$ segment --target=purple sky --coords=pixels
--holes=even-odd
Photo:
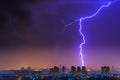
[[[1,50],[0,55],[0,69],[5,69],[18,68],[22,66],[28,66],[37,67],[50,66],[62,64],[68,66],[68,67],[72,65],[81,65],[80,57],[79,52],[79,45],[82,40],[82,38],[78,31],[79,27],[79,22],[77,22],[71,25],[63,32],[65,26],[76,19],[79,19],[80,17],[93,14],[101,5],[105,3],[105,1],[103,0],[69,0],[51,0],[53,1],[45,0],[22,0],[18,1],[14,0],[2,0],[0,3],[0,46]],[[86,66],[96,68],[104,65],[115,66],[120,67],[119,63],[120,57],[119,59],[120,53],[120,2],[115,2],[117,3],[113,3],[110,7],[106,8],[105,8],[95,17],[91,19],[87,20],[83,22],[83,29],[84,33],[86,36],[86,44],[84,47],[84,54],[85,62]]]

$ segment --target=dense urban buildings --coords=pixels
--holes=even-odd
[[[53,68],[37,69],[33,69],[30,67],[29,67],[26,69],[22,67],[20,70],[12,70],[0,71],[0,80],[120,80],[120,72],[110,70],[110,67],[108,66],[103,66],[102,65],[101,70],[97,71],[99,70],[91,70],[85,67],[86,66],[78,67],[80,66],[74,67],[76,66],[71,66],[71,69],[68,69],[64,66],[59,66],[61,67],[54,66]]]

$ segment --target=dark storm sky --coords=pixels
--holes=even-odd
[[[70,26],[61,34],[60,34],[66,25],[75,20],[76,19],[81,18],[79,17],[84,16],[92,14],[101,4],[96,4],[102,2],[97,0],[95,1],[88,1],[90,0],[82,1],[77,0],[73,1],[72,0],[68,1],[64,1],[58,0],[48,1],[34,0],[36,1],[31,0],[19,1],[12,0],[6,1],[8,0],[2,0],[1,3],[0,21],[1,29],[1,41],[0,41],[2,45],[0,46],[7,48],[14,46],[19,46],[24,45],[44,47],[49,46],[55,46],[55,45],[60,43],[62,46],[69,45],[74,45],[75,41],[78,44],[81,39],[81,35],[79,35],[78,31],[79,27],[78,22],[75,23]],[[109,38],[111,34],[112,38],[113,37],[117,37],[117,39],[115,38],[114,41],[118,40],[119,36],[118,34],[119,30],[119,26],[116,27],[115,25],[119,25],[119,17],[117,16],[116,15],[119,15],[119,8],[120,7],[116,6],[120,4],[113,5],[113,7],[116,8],[111,11],[108,9],[109,11],[109,15],[107,12],[98,16],[98,19],[95,19],[95,21],[87,21],[90,22],[94,22],[93,24],[91,23],[85,23],[89,26],[94,25],[95,27],[99,25],[100,27],[98,27],[96,27],[100,29],[93,31],[92,30],[97,28],[92,27],[86,28],[89,29],[84,31],[89,32],[88,35],[89,37],[94,39],[98,39],[97,36],[103,35],[104,38],[108,37],[106,41],[109,42]],[[94,44],[98,43],[99,44],[98,40],[92,40]],[[110,17],[111,17],[111,15],[114,17],[110,19],[106,17]],[[104,40],[100,40],[100,42],[104,42]],[[110,33],[110,35],[108,35],[105,33]],[[116,32],[118,36],[113,36],[116,35]],[[93,37],[93,34],[97,34],[95,35]],[[114,21],[113,18],[114,18],[116,19]],[[103,33],[104,34],[106,35],[104,37]],[[111,32],[108,31],[112,30],[111,31]],[[92,41],[91,40],[87,40],[90,41]],[[104,19],[105,16],[106,18]],[[105,26],[103,27],[100,26]],[[113,43],[113,38],[112,41]],[[113,30],[114,28],[114,32]],[[117,32],[116,31],[117,30],[118,30]]]
[[[17,49],[36,48],[42,50],[42,49],[47,50],[52,48],[53,52],[57,48],[58,50],[54,55],[63,54],[71,55],[75,54],[78,55],[79,53],[79,45],[82,40],[82,38],[78,31],[79,27],[79,22],[77,22],[71,25],[63,31],[65,26],[75,20],[80,18],[80,17],[93,14],[101,5],[107,2],[108,1],[100,0],[16,0],[1,0],[0,3],[0,46],[1,50],[5,50],[9,51],[6,53],[4,53],[4,55],[9,56],[7,53],[10,51],[8,50],[13,50],[13,51]],[[120,56],[119,48],[120,46],[120,1],[119,1],[115,3],[114,3],[109,7],[108,8],[104,8],[97,16],[91,19],[84,21],[84,28],[83,30],[86,36],[86,42],[87,40],[85,47],[86,63],[91,66],[91,65],[95,65],[95,64],[87,62],[87,57],[90,62],[92,62],[90,55],[95,55],[94,58],[97,55],[101,55],[102,57],[108,55],[112,56],[115,54],[118,55]],[[67,51],[65,50],[72,51],[74,52],[72,53],[64,53]],[[113,52],[109,53],[111,48],[114,48]],[[22,53],[10,53],[16,55],[21,54]],[[43,55],[43,53],[38,53],[36,52],[37,55]],[[52,55],[51,51],[50,53],[46,53],[46,55]],[[56,53],[60,51],[61,49],[63,53]],[[119,50],[115,53],[114,53],[114,49],[115,50]],[[32,55],[34,53],[27,53],[25,54],[30,54]],[[3,53],[1,51],[1,55],[3,56]],[[102,50],[104,51],[102,52],[98,52]],[[109,61],[111,57],[109,57],[108,60]],[[78,65],[79,61],[76,61]],[[102,62],[99,58],[99,61]],[[99,64],[102,65],[102,63]],[[110,65],[112,65],[111,62]],[[89,54],[88,56],[86,55]],[[115,61],[114,59],[113,62]]]

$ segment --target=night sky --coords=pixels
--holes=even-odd
[[[106,2],[110,0],[54,0],[0,0],[0,70],[3,69],[17,69],[21,67],[26,67],[30,66],[34,68],[35,67],[50,67],[55,65],[59,66],[60,64],[69,67],[72,65],[81,65],[80,57],[79,52],[79,45],[82,41],[82,37],[79,33],[79,21],[77,21],[69,26],[65,29],[65,26],[70,23],[81,17],[84,17],[92,14],[103,4],[108,3]],[[86,36],[86,43],[83,50],[84,52],[85,65],[89,67],[98,68],[101,66],[105,65],[119,67],[120,69],[120,63],[119,65],[120,57],[119,59],[120,53],[120,1],[116,1],[118,2],[113,3],[110,7],[102,9],[102,11],[95,17],[91,19],[89,19],[83,22],[83,31]]]

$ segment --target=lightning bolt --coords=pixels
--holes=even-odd
[[[86,20],[87,19],[88,19],[95,17],[103,8],[106,8],[110,6],[112,4],[110,3],[115,3],[119,1],[120,1],[120,0],[112,0],[108,2],[106,2],[108,3],[101,6],[100,5],[100,9],[99,7],[96,12],[93,14],[89,16],[83,17],[82,17],[79,19],[77,19],[70,23],[66,25],[65,26],[65,27],[62,32],[59,33],[63,33],[67,27],[71,25],[77,21],[79,21],[79,25],[80,29],[79,27],[79,32],[82,37],[82,42],[80,44],[80,50],[81,62],[82,66],[85,66],[85,63],[83,53],[83,46],[86,42],[85,36],[83,32],[82,31],[83,26],[82,25],[82,21]]]
[[[92,18],[96,16],[103,8],[108,7],[110,6],[111,2],[111,1],[106,4],[101,6],[93,15],[80,18],[79,20],[79,24],[80,28],[79,27],[79,32],[82,36],[82,43],[80,43],[80,53],[82,66],[86,66],[85,65],[83,54],[83,46],[86,42],[85,36],[82,31],[82,27],[83,29],[82,25],[82,21],[84,21],[84,20]]]

